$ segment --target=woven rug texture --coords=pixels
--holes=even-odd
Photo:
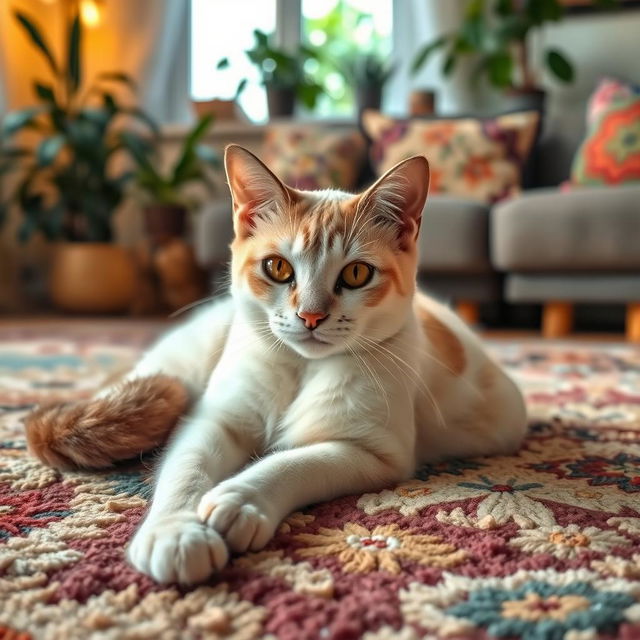
[[[511,638],[546,640],[640,639],[640,348],[621,345],[527,342],[492,342],[490,348],[524,388],[530,415],[530,432],[522,450],[516,456],[453,461],[423,467],[411,481],[374,493],[345,497],[291,514],[265,551],[238,556],[207,584],[190,590],[158,585],[125,564],[122,551],[144,512],[150,493],[154,457],[103,473],[61,473],[40,464],[26,453],[22,419],[38,402],[88,397],[114,370],[130,365],[152,337],[148,331],[46,331],[0,329],[0,637],[6,640],[53,639],[233,639],[276,638],[286,640],[326,639]]]

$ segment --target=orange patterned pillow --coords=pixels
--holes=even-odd
[[[272,171],[287,184],[297,188],[311,190],[316,189],[335,188],[350,191],[356,188],[366,157],[366,143],[362,135],[356,130],[313,124],[285,123],[270,125],[267,129],[264,145],[263,158]]]
[[[431,181],[430,192],[451,194],[490,203],[507,198],[519,192],[521,187],[523,168],[535,141],[539,122],[539,114],[535,111],[512,113],[488,119],[468,118],[446,119],[395,119],[374,111],[366,111],[363,116],[363,124],[365,131],[372,141],[371,159],[377,174],[381,175],[398,162],[413,155],[425,155],[430,163]]]

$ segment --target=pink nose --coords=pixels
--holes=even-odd
[[[328,314],[320,312],[298,312],[298,316],[303,320],[306,328],[310,330],[316,329],[318,325],[328,317]]]

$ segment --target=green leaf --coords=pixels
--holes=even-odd
[[[245,78],[243,78],[238,84],[233,100],[237,100],[242,93],[246,87],[249,81]]]
[[[56,104],[55,95],[53,89],[51,85],[46,85],[38,82],[34,82],[34,89],[39,98],[45,101],[55,105]]]
[[[37,164],[41,167],[45,167],[51,165],[55,160],[60,150],[65,143],[65,137],[61,135],[57,135],[52,137],[44,139],[38,146],[36,153]]]
[[[11,112],[5,116],[3,124],[3,135],[6,136],[12,135],[21,129],[31,125],[36,120],[38,116],[47,109],[44,107],[38,106]]]
[[[466,20],[475,18],[482,15],[484,12],[485,4],[485,0],[471,0],[468,4],[465,10],[465,18]]]
[[[23,13],[19,11],[15,11],[14,14],[20,24],[30,37],[32,41],[41,52],[47,60],[52,71],[58,76],[58,69],[55,60],[47,43],[43,37],[38,27]]]
[[[507,17],[512,15],[514,11],[513,0],[496,0],[494,10],[496,13],[502,17]]]
[[[192,170],[192,164],[197,158],[194,151],[195,147],[208,130],[214,119],[212,114],[205,114],[198,122],[194,128],[187,137],[183,146],[182,152],[175,166],[173,173],[173,178],[174,184],[179,184],[186,180]]]
[[[229,68],[230,64],[229,60],[227,57],[223,57],[225,58],[220,59],[217,64],[216,67],[217,70],[221,70]]]
[[[77,91],[82,79],[81,59],[82,29],[79,15],[75,15],[69,32],[68,51],[68,58],[67,75],[72,92]]]
[[[488,57],[486,67],[491,84],[497,87],[502,88],[508,87],[511,83],[513,70],[513,61],[511,55],[506,51],[500,51]]]
[[[566,83],[572,82],[574,78],[574,70],[572,65],[568,59],[559,51],[556,49],[549,49],[546,54],[546,63],[551,72],[560,80]]]
[[[448,36],[441,36],[441,37],[429,43],[419,50],[412,62],[411,67],[411,74],[415,75],[419,70],[427,61],[430,56],[447,42]]]
[[[127,74],[120,72],[103,72],[97,75],[97,79],[99,80],[119,82],[128,85],[131,89],[135,90],[137,89],[137,85],[135,81],[132,77]]]
[[[452,48],[447,55],[443,63],[442,70],[443,75],[447,76],[451,75],[456,65],[457,61],[457,56]]]
[[[320,85],[313,83],[298,85],[297,92],[297,96],[305,107],[310,110],[314,109],[318,98],[323,93],[323,89]]]

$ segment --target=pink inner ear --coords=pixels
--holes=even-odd
[[[250,236],[256,227],[256,224],[254,219],[256,202],[258,201],[252,200],[240,205],[236,208],[237,232],[240,237],[244,238]]]

